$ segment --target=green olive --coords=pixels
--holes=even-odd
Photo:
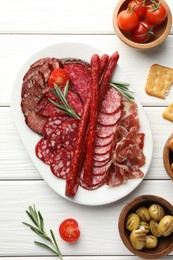
[[[173,231],[173,216],[169,215],[167,215],[163,217],[160,221],[158,225],[158,228],[160,232],[161,232],[164,237],[166,237],[170,235]]]
[[[136,212],[136,213],[140,218],[141,220],[146,221],[150,221],[151,217],[149,211],[146,207],[141,206],[141,207],[138,208]]]
[[[139,228],[138,230],[133,230],[130,235],[130,240],[132,245],[136,250],[140,250],[144,248],[146,241],[146,236],[143,231],[142,232]]]
[[[152,249],[156,247],[158,242],[158,240],[155,236],[151,235],[146,235],[146,239],[145,248]]]
[[[150,230],[152,234],[153,235],[158,238],[158,236],[159,238],[162,234],[158,228],[158,225],[159,223],[153,219],[151,220],[150,220],[149,224]]]
[[[150,231],[150,229],[148,223],[144,221],[141,221],[139,227],[140,230],[144,232],[144,234],[148,234]]]
[[[164,209],[158,204],[152,204],[149,208],[149,212],[151,216],[151,218],[157,221],[160,221],[161,219],[165,214]]]
[[[132,230],[138,229],[140,221],[140,219],[138,215],[134,213],[132,213],[127,217],[126,222],[126,229],[130,231],[134,231]]]

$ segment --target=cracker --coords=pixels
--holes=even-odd
[[[169,104],[167,108],[164,110],[162,114],[163,118],[167,119],[168,120],[173,122],[173,103]]]
[[[164,99],[167,95],[169,91],[170,87],[173,82],[173,69],[168,67],[163,66],[158,64],[153,64],[150,68],[146,83],[145,90],[147,94],[153,96]]]

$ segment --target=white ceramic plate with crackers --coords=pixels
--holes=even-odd
[[[35,146],[41,137],[30,129],[26,125],[20,104],[21,102],[21,95],[22,81],[23,77],[30,65],[40,58],[49,57],[54,57],[62,59],[65,58],[72,58],[81,59],[87,62],[90,62],[91,56],[95,53],[102,56],[103,52],[92,46],[83,43],[69,42],[64,42],[49,46],[35,53],[22,67],[14,83],[11,103],[12,113],[16,126],[25,147],[36,168],[42,177],[51,188],[62,197],[76,203],[86,205],[96,206],[111,203],[123,198],[131,192],[142,182],[143,178],[127,180],[126,183],[118,187],[110,187],[106,185],[92,191],[86,190],[80,187],[75,197],[71,198],[65,196],[65,181],[54,176],[51,171],[48,165],[47,165],[37,158],[35,154]],[[153,150],[153,141],[150,126],[141,104],[135,96],[135,102],[137,103],[140,122],[140,132],[145,133],[145,139],[143,152],[144,152],[146,159],[146,163],[141,169],[143,172],[145,178],[151,162]],[[127,78],[118,64],[115,71],[112,80],[116,78],[116,81],[127,82]],[[133,87],[132,82],[129,86]],[[120,57],[121,59],[121,52]]]

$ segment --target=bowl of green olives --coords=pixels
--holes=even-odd
[[[152,195],[143,195],[133,199],[125,205],[120,214],[118,223],[119,233],[122,240],[125,246],[135,255],[145,259],[158,259],[165,256],[169,255],[173,250],[173,205],[166,200],[158,196]]]

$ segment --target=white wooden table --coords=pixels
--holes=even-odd
[[[112,23],[112,16],[117,0],[90,0],[68,0],[14,0],[0,1],[0,128],[0,259],[5,260],[18,259],[23,260],[54,259],[55,257],[45,250],[34,245],[33,241],[37,239],[36,235],[29,230],[26,226],[22,225],[22,221],[28,221],[25,211],[29,205],[35,204],[44,216],[47,228],[52,228],[55,232],[59,245],[65,260],[119,260],[134,259],[133,255],[126,249],[120,239],[117,226],[119,213],[124,205],[133,197],[143,194],[153,194],[160,195],[173,204],[173,185],[166,173],[163,165],[162,152],[165,141],[173,131],[173,123],[162,118],[162,112],[168,103],[173,99],[171,95],[165,100],[150,97],[146,95],[144,88],[149,68],[153,63],[157,63],[168,66],[173,68],[173,29],[164,44],[151,50],[143,51],[136,50],[122,43],[114,33]],[[62,198],[51,189],[40,176],[30,159],[23,145],[17,132],[11,115],[10,106],[11,93],[16,75],[26,60],[37,51],[46,46],[64,41],[77,41],[95,46],[104,52],[110,54],[117,50],[120,54],[119,64],[131,82],[139,99],[143,106],[149,121],[153,135],[154,147],[152,163],[146,177],[139,186],[131,194],[117,202],[105,206],[93,207],[77,205]],[[80,225],[81,237],[77,244],[72,245],[64,242],[60,239],[57,229],[60,222],[69,216],[77,219]],[[167,0],[170,7],[173,13],[173,0]],[[164,259],[173,259],[173,253]]]

